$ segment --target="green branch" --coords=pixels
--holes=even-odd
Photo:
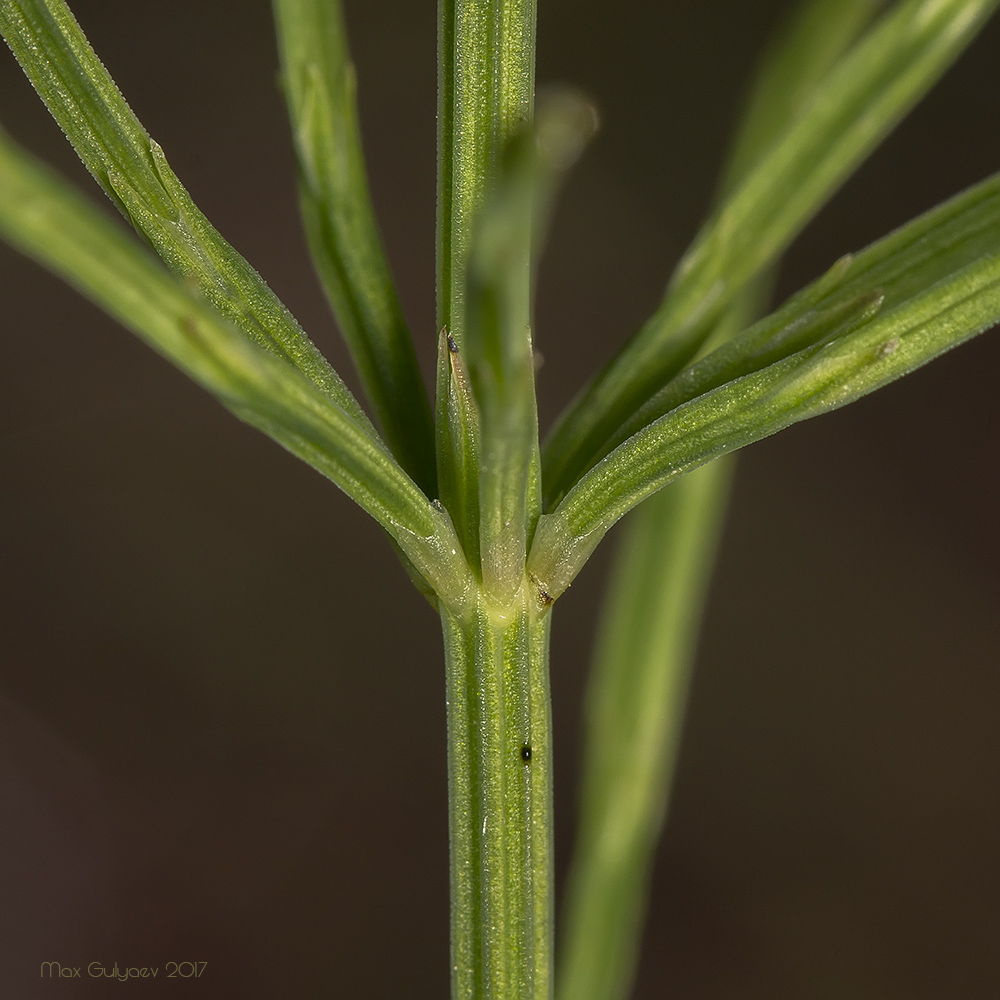
[[[435,495],[434,437],[431,415],[412,340],[401,310],[370,201],[356,105],[356,78],[349,54],[339,0],[273,0],[284,84],[299,165],[301,211],[315,267],[368,395],[380,419],[387,440],[402,465],[429,495]]]
[[[609,584],[585,707],[584,781],[578,835],[566,900],[563,936],[567,952],[560,955],[558,996],[567,1000],[609,1000],[625,996],[636,961],[652,857],[666,809],[679,742],[688,683],[713,558],[724,515],[732,462],[720,461],[700,469],[642,505],[631,520]]]
[[[730,489],[733,459],[721,459],[689,474],[645,502],[626,523],[607,591],[587,686],[580,817],[566,893],[557,981],[559,1000],[618,1000],[628,995],[638,958],[642,921],[647,901],[649,873],[669,802],[704,603]],[[779,134],[805,108],[817,87],[876,14],[880,0],[805,0],[778,32],[762,56],[720,186],[720,196],[734,189]],[[750,282],[728,307],[707,342],[725,344],[763,310],[773,279],[766,272]]]
[[[466,335],[463,347],[451,352],[452,365],[464,359],[481,423],[478,460],[479,532],[483,585],[499,604],[509,602],[523,581],[527,545],[540,512],[541,485],[531,326],[533,273],[557,185],[594,131],[596,118],[591,106],[569,91],[550,92],[539,104],[534,126],[525,128],[507,145],[492,188],[474,223],[467,275],[466,306]]]
[[[448,517],[433,505],[403,471],[368,426],[331,399],[288,362],[250,342],[191,285],[172,275],[145,250],[54,174],[0,133],[0,232],[7,241],[60,276],[142,338],[245,421],[259,428],[334,482],[385,528],[390,535],[445,603],[463,607],[471,581]]]
[[[133,113],[63,0],[5,0],[0,6],[0,31],[32,84],[99,185],[174,272],[195,281],[207,299],[258,346],[289,361],[343,410],[367,425],[368,420],[347,387],[256,271],[224,240],[195,205],[170,168],[160,146],[153,141]]]
[[[791,122],[782,135],[710,217],[679,264],[661,307],[596,379],[578,397],[553,430],[542,452],[547,505],[552,506],[600,456],[610,436],[655,392],[698,352],[729,302],[746,283],[771,265],[836,189],[935,82],[993,13],[999,0],[905,0],[882,18],[818,86],[805,111]]]
[[[787,340],[788,356],[691,399],[645,426],[598,463],[573,487],[551,515],[541,518],[527,567],[553,598],[566,588],[610,526],[637,503],[688,471],[804,419],[838,408],[917,368],[947,350],[987,329],[1000,319],[1000,178],[998,174],[898,230],[792,299],[786,306],[684,373],[677,381],[699,387],[702,373],[715,371],[718,356],[758,347],[760,331],[779,326],[784,332],[811,309],[846,300],[871,304],[831,331],[826,323],[816,325],[817,340],[804,347],[795,336]]]

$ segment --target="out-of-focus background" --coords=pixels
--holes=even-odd
[[[10,250],[0,252],[0,996],[108,997],[121,989],[256,1000],[278,997],[444,998],[448,990],[444,705],[437,621],[401,573],[376,526],[328,483],[237,420],[74,293]],[[868,400],[754,446],[743,455],[701,649],[668,831],[657,858],[636,998],[986,999],[1000,995],[1000,537],[997,530],[1000,333],[992,332]],[[649,312],[704,209],[753,58],[786,5],[779,1],[682,3],[540,0],[538,80],[579,84],[600,106],[603,129],[566,186],[542,270],[536,334],[545,360],[538,384],[545,424]],[[311,271],[297,222],[290,145],[278,89],[269,8],[265,0],[77,0],[72,6],[134,108],[215,225],[256,265],[346,376],[349,366]],[[427,375],[433,354],[435,4],[347,1],[374,198]],[[1000,23],[994,25],[793,246],[781,276],[779,298],[909,217],[1000,167]],[[553,656],[560,886],[572,842],[582,686],[610,545],[603,548],[556,609]],[[0,61],[0,121],[19,139],[101,198],[7,53]],[[87,964],[164,967],[166,962],[208,962],[200,980],[121,984],[87,978]],[[41,961],[84,967],[82,980],[39,980]]]

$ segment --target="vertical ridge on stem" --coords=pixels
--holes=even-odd
[[[465,288],[473,221],[493,181],[500,154],[508,142],[530,122],[533,109],[535,34],[535,0],[439,0],[437,280],[438,290],[438,328],[446,327],[461,349],[465,330]]]
[[[442,609],[447,671],[448,732],[452,915],[452,995],[455,1000],[548,1000],[551,994],[552,920],[552,839],[551,722],[548,677],[549,615],[524,587],[512,605],[499,610],[482,597],[464,614]]]

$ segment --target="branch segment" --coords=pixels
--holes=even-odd
[[[603,372],[578,397],[551,433],[542,453],[547,506],[554,505],[602,453],[610,436],[656,391],[696,355],[729,302],[755,276],[772,264],[832,193],[929,89],[995,11],[998,0],[903,0],[877,23],[818,86],[808,105],[710,217],[677,268],[662,305]]]
[[[63,0],[5,0],[0,6],[0,29],[22,68],[98,184],[175,273],[195,281],[207,299],[258,346],[290,362],[332,400],[369,429],[371,425],[349,390],[292,316],[248,262],[226,242],[202,214],[170,168],[163,153],[136,118]]]
[[[625,997],[638,952],[652,857],[669,799],[689,679],[712,560],[721,529],[732,462],[724,459],[698,470],[641,506],[633,515],[609,585],[585,705],[586,742],[578,837],[566,897],[558,996],[567,1000],[616,1000]]]
[[[531,325],[533,269],[543,237],[555,189],[565,170],[574,162],[594,130],[597,119],[591,106],[570,91],[557,91],[540,100],[534,127],[525,129],[508,144],[493,187],[475,221],[468,268],[465,347],[451,352],[452,364],[464,355],[481,421],[479,460],[479,541],[484,589],[502,604],[510,600],[522,581],[528,542],[540,511],[540,468]]]
[[[472,581],[448,515],[434,506],[403,471],[368,426],[331,399],[288,361],[250,342],[192,287],[166,271],[158,261],[66,184],[0,133],[0,235],[69,282],[210,392],[239,417],[266,433],[325,475],[381,523],[444,604],[463,606]]]
[[[833,274],[800,293],[783,308],[691,368],[663,391],[669,395],[676,387],[684,401],[632,435],[582,477],[550,515],[541,517],[527,567],[553,598],[565,589],[608,529],[624,513],[663,486],[696,467],[802,420],[844,405],[913,370],[1000,321],[1000,175],[994,176],[873,245]],[[818,339],[804,345],[797,337],[789,337],[787,356],[711,389],[715,377],[736,357],[746,358],[761,347],[761,330],[786,330],[811,310],[866,300],[870,305],[834,329],[822,321],[814,328]],[[775,356],[767,347],[760,356],[765,361]]]
[[[285,91],[300,170],[300,205],[313,261],[367,393],[375,407],[390,446],[405,469],[429,495],[435,495],[434,437],[430,410],[409,331],[402,313],[370,200],[356,106],[356,78],[349,54],[339,0],[275,0],[274,6]]]

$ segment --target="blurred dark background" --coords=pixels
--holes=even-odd
[[[407,582],[375,525],[327,482],[243,425],[77,295],[13,252],[0,247],[0,988],[5,999],[160,991],[217,998],[446,996],[448,991],[444,704],[437,620]],[[796,427],[745,452],[711,598],[671,816],[657,862],[636,997],[878,1000],[1000,996],[1000,536],[997,529],[1000,336],[994,331],[850,409]],[[547,422],[652,307],[704,209],[753,58],[786,5],[781,1],[684,3],[541,0],[538,81],[569,81],[589,91],[601,109],[603,130],[567,184],[543,267],[537,320],[542,418]],[[263,273],[345,375],[348,367],[301,240],[268,5],[264,0],[78,0],[72,5],[118,83],[210,219]],[[427,374],[433,349],[435,4],[347,1],[375,201]],[[1000,22],[994,24],[790,250],[777,295],[786,296],[837,258],[1000,167]],[[581,690],[610,546],[605,546],[556,610],[553,657],[560,885],[572,840]],[[0,120],[16,137],[100,197],[10,57],[0,60]],[[208,961],[202,979],[163,984],[38,980],[44,960],[76,966]]]

